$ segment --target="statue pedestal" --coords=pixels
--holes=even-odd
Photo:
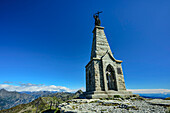
[[[121,97],[127,97],[135,95],[134,93],[133,95],[131,91],[125,91],[127,90],[123,91],[115,91],[109,90],[111,91],[100,91],[86,92],[86,97],[87,99],[91,99],[106,98],[114,98],[115,95],[119,95]]]

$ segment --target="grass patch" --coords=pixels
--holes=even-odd
[[[129,106],[125,109],[129,110],[130,109],[137,110],[139,109],[135,106]]]
[[[163,100],[170,100],[170,97],[168,97]]]
[[[103,109],[100,111],[107,111],[107,109]]]
[[[89,102],[91,103],[97,103],[99,101],[97,100],[93,101]]]
[[[74,105],[71,107],[75,110],[76,107]]]

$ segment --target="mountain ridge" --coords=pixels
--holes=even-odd
[[[34,100],[35,98],[32,96],[28,94],[22,93],[24,94],[21,94],[15,91],[8,91],[4,89],[1,89],[0,92],[0,109],[7,109],[15,106],[21,104],[28,103]]]
[[[32,113],[38,112],[38,113],[47,111],[51,111],[53,109],[54,112],[59,104],[71,99],[79,97],[83,92],[79,90],[75,93],[62,92],[58,92],[51,95],[51,94],[46,97],[40,97],[36,99],[29,103],[25,104],[21,104],[11,108],[2,110],[1,109],[0,113],[17,113],[21,112]]]

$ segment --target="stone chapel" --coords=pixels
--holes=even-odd
[[[104,27],[100,26],[101,23],[99,19],[99,13],[101,12],[99,12],[94,15],[95,21],[95,26],[93,32],[93,40],[92,44],[91,55],[89,63],[85,66],[86,70],[86,98],[105,98],[114,97],[114,95],[118,95],[123,96],[133,95],[132,92],[126,90],[124,78],[121,63],[123,62],[115,59],[113,55],[108,42],[104,31]]]

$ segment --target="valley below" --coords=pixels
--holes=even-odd
[[[38,92],[20,92],[8,91],[4,89],[0,89],[0,109],[1,107],[0,113],[52,113],[61,112],[63,113],[68,112],[72,112],[77,113],[75,112],[90,113],[88,112],[95,113],[147,113],[169,113],[170,111],[170,98],[156,98],[156,94],[152,99],[151,95],[146,95],[143,97],[136,95],[129,97],[122,97],[116,94],[114,98],[94,99],[86,99],[85,100],[83,91],[79,90],[76,93],[60,92],[40,91]],[[148,96],[150,97],[145,97]],[[160,96],[163,97],[165,96]]]

